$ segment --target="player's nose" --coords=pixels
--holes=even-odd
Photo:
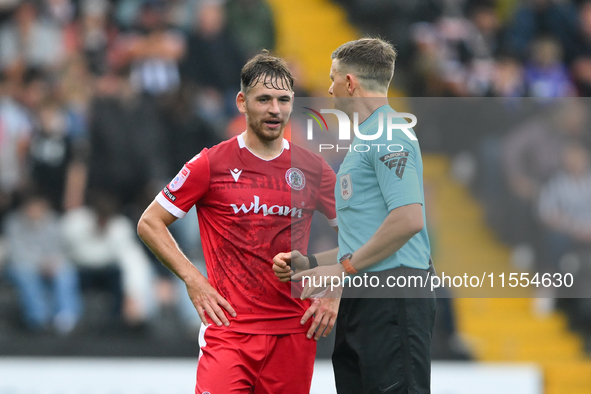
[[[279,103],[277,99],[273,99],[269,108],[269,112],[273,114],[280,114]]]

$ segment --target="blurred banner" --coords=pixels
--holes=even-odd
[[[196,361],[179,359],[114,359],[34,358],[0,358],[0,393],[5,394],[184,394],[194,392]],[[501,392],[507,394],[542,394],[542,375],[539,368],[532,364],[434,362],[432,369],[432,394],[496,394]],[[336,394],[331,361],[316,361],[311,394]]]

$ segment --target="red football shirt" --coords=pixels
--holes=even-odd
[[[336,175],[323,158],[284,140],[284,149],[279,156],[271,160],[264,160],[250,152],[244,143],[243,136],[239,135],[209,149],[205,149],[185,165],[178,174],[155,199],[172,214],[181,219],[194,204],[197,208],[201,236],[209,282],[236,310],[237,318],[230,317],[230,328],[238,332],[254,334],[284,334],[308,331],[299,323],[310,302],[291,297],[291,284],[279,282],[272,269],[272,259],[278,253],[296,249],[306,254],[313,210],[318,210],[328,218],[331,225],[336,226],[334,190]]]

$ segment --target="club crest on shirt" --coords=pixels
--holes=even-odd
[[[341,198],[344,200],[348,200],[352,197],[353,191],[351,178],[351,174],[349,173],[350,174],[345,174],[341,175],[339,179],[340,187]]]
[[[298,168],[293,167],[288,169],[285,176],[286,181],[291,188],[295,190],[302,190],[305,186],[306,182],[304,173]]]
[[[168,189],[173,192],[179,190],[186,180],[190,173],[190,170],[186,168],[186,166],[185,165],[173,180],[172,180],[168,186]]]

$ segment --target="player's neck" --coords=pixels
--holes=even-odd
[[[248,150],[258,157],[265,160],[270,160],[275,158],[281,154],[284,148],[283,135],[279,137],[272,141],[268,141],[260,139],[254,132],[247,130],[243,134],[244,143]]]

